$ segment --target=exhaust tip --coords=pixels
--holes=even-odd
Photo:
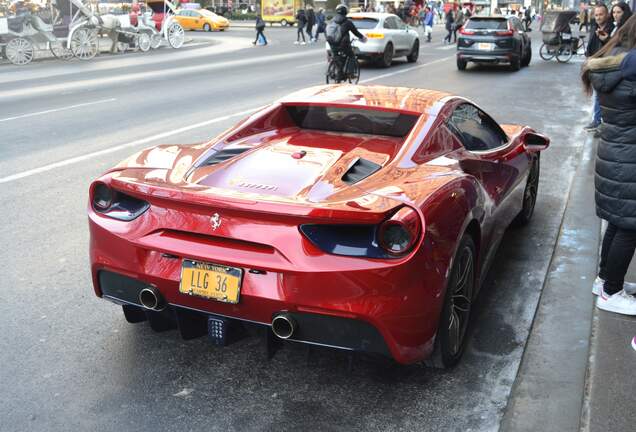
[[[164,309],[164,304],[161,295],[157,289],[153,287],[147,287],[140,291],[139,296],[139,301],[142,306],[147,309],[151,310],[160,311]]]
[[[272,321],[272,332],[278,337],[282,339],[288,339],[292,336],[296,329],[296,323],[294,319],[288,314],[283,313],[275,316]]]

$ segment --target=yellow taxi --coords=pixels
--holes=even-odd
[[[211,31],[215,30],[222,31],[229,28],[229,20],[210,11],[203,9],[194,10],[190,9],[176,10],[175,17],[184,30],[196,30]]]

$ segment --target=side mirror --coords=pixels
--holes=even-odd
[[[532,132],[528,132],[523,136],[522,140],[524,148],[529,152],[533,153],[540,152],[545,150],[549,147],[550,139],[544,135]]]

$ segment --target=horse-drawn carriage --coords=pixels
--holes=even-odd
[[[92,59],[99,51],[99,35],[106,34],[111,40],[111,51],[124,50],[130,47],[144,51],[159,47],[164,39],[173,49],[183,46],[185,36],[184,30],[174,17],[176,6],[167,0],[147,0],[145,10],[142,14],[135,16],[136,23],[132,23],[129,15],[98,14],[85,5],[82,0],[51,0],[48,8],[35,13],[30,9],[19,6],[10,17],[0,17],[0,53],[15,65],[24,65],[30,63],[38,49],[49,49],[57,58],[68,59],[75,57],[84,60]]]

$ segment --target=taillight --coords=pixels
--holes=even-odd
[[[513,36],[514,32],[514,31],[510,29],[511,30],[501,31],[497,31],[495,34],[498,36]]]
[[[399,255],[406,253],[412,249],[418,239],[422,229],[419,214],[413,209],[409,207],[403,207],[398,211],[392,217],[381,224],[378,231],[378,241],[380,246],[390,254]]]
[[[96,211],[103,211],[108,210],[111,206],[113,202],[114,195],[113,191],[109,186],[101,182],[95,184],[93,191],[93,197],[92,202],[93,206]]]
[[[462,35],[474,35],[475,33],[474,31],[468,30],[467,30],[463,27],[462,26],[459,30],[459,33]]]
[[[115,190],[105,183],[97,181],[92,188],[91,205],[94,211],[102,215],[115,219],[125,221],[130,221],[138,217],[146,211],[151,206],[146,201],[139,199]]]

